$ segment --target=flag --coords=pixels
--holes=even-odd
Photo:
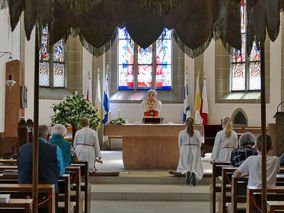
[[[88,74],[88,85],[87,94],[87,98],[88,102],[92,102],[92,85],[90,71]]]
[[[108,88],[108,65],[107,67],[106,78],[105,82],[103,102],[104,117],[103,118],[103,124],[106,124],[108,121],[108,114],[110,111],[109,93]]]
[[[191,114],[189,105],[189,101],[188,86],[188,82],[186,79],[185,83],[186,81],[184,88],[184,103],[183,118],[183,122],[185,123],[188,117],[191,117]]]
[[[196,81],[195,101],[194,118],[195,124],[202,124],[202,119],[200,115],[201,99],[199,84],[199,70],[198,73]]]
[[[202,94],[201,105],[201,109],[200,114],[202,118],[203,122],[203,125],[207,125],[208,124],[208,120],[207,115],[208,117],[208,104],[207,95],[206,82],[206,78],[204,78],[203,81],[203,89]]]
[[[97,76],[97,83],[96,94],[95,105],[94,105],[96,110],[98,110],[98,115],[100,120],[102,120],[102,116],[101,101],[101,96],[100,81],[100,75],[98,71]],[[97,127],[100,128],[101,128],[101,123],[100,121]]]

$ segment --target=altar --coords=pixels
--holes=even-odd
[[[125,169],[134,170],[149,170],[156,169],[154,170],[165,169],[176,169],[178,164],[179,157],[178,142],[178,133],[186,127],[182,124],[137,124],[115,125],[107,124],[104,128],[104,135],[111,137],[122,137],[123,162]],[[195,126],[195,129],[199,130],[203,137],[203,126]]]

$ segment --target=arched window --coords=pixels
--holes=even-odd
[[[47,46],[48,40],[48,28],[46,27],[42,30],[41,45],[41,46],[39,54],[39,86],[41,87],[56,88],[65,88],[65,64],[64,45],[63,40],[58,41],[52,48],[54,52],[50,53],[49,54]]]
[[[172,88],[172,51],[171,30],[165,29],[162,34],[154,44],[149,47],[144,49],[135,44],[131,39],[129,34],[126,28],[122,28],[124,29],[119,29],[118,48],[118,68],[119,72],[118,81],[118,89],[126,89],[131,90],[136,89],[140,90],[153,88],[156,89],[166,89],[168,90]]]
[[[246,0],[241,0],[241,29],[242,43],[242,47],[241,51],[233,48],[231,56],[231,70],[230,68],[231,78],[230,85],[231,91],[253,91],[260,90],[260,61],[261,59],[260,54],[260,50],[258,50],[256,44],[254,43],[251,53],[247,54],[246,51],[246,25],[247,21],[246,12]]]

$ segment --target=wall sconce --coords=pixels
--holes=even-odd
[[[13,86],[17,83],[15,82],[17,81],[13,80],[13,75],[12,74],[8,74],[8,80],[6,80],[6,84],[8,87],[12,87]]]

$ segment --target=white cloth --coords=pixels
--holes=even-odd
[[[261,163],[261,159],[262,159],[261,155],[255,155],[247,158],[241,165],[237,170],[239,170],[241,174],[241,176],[245,176],[249,175],[248,182],[248,186],[261,186],[262,184],[262,174],[261,169],[262,171]],[[280,169],[280,162],[278,157],[274,156],[269,156],[267,155],[266,167],[267,175],[267,186],[274,186],[276,182],[276,176]]]
[[[75,152],[78,158],[78,160],[84,161],[88,161],[89,167],[89,172],[94,172],[95,162],[96,158],[101,157],[101,155],[98,137],[96,131],[91,129],[87,127],[85,127],[80,130],[76,132],[74,142]]]
[[[194,129],[194,133],[192,137],[189,136],[186,129],[179,132],[178,142],[180,155],[179,160],[177,171],[182,173],[183,174],[184,174],[189,171],[190,172],[194,172],[196,175],[197,180],[201,180],[203,176],[203,167],[201,161],[201,147],[202,139],[199,131],[195,130]]]
[[[159,112],[159,116],[160,115],[162,104],[160,100],[156,100],[154,105],[154,109],[152,110],[155,110]],[[148,104],[147,105],[147,100],[145,100],[142,102],[143,112],[147,112],[147,111],[151,110]]]
[[[216,135],[212,152],[212,157],[211,155],[212,160],[217,161],[230,161],[231,153],[235,148],[238,148],[238,140],[237,133],[234,131],[233,130],[231,136],[227,138],[225,133],[225,129],[224,129],[220,131],[216,134]]]

